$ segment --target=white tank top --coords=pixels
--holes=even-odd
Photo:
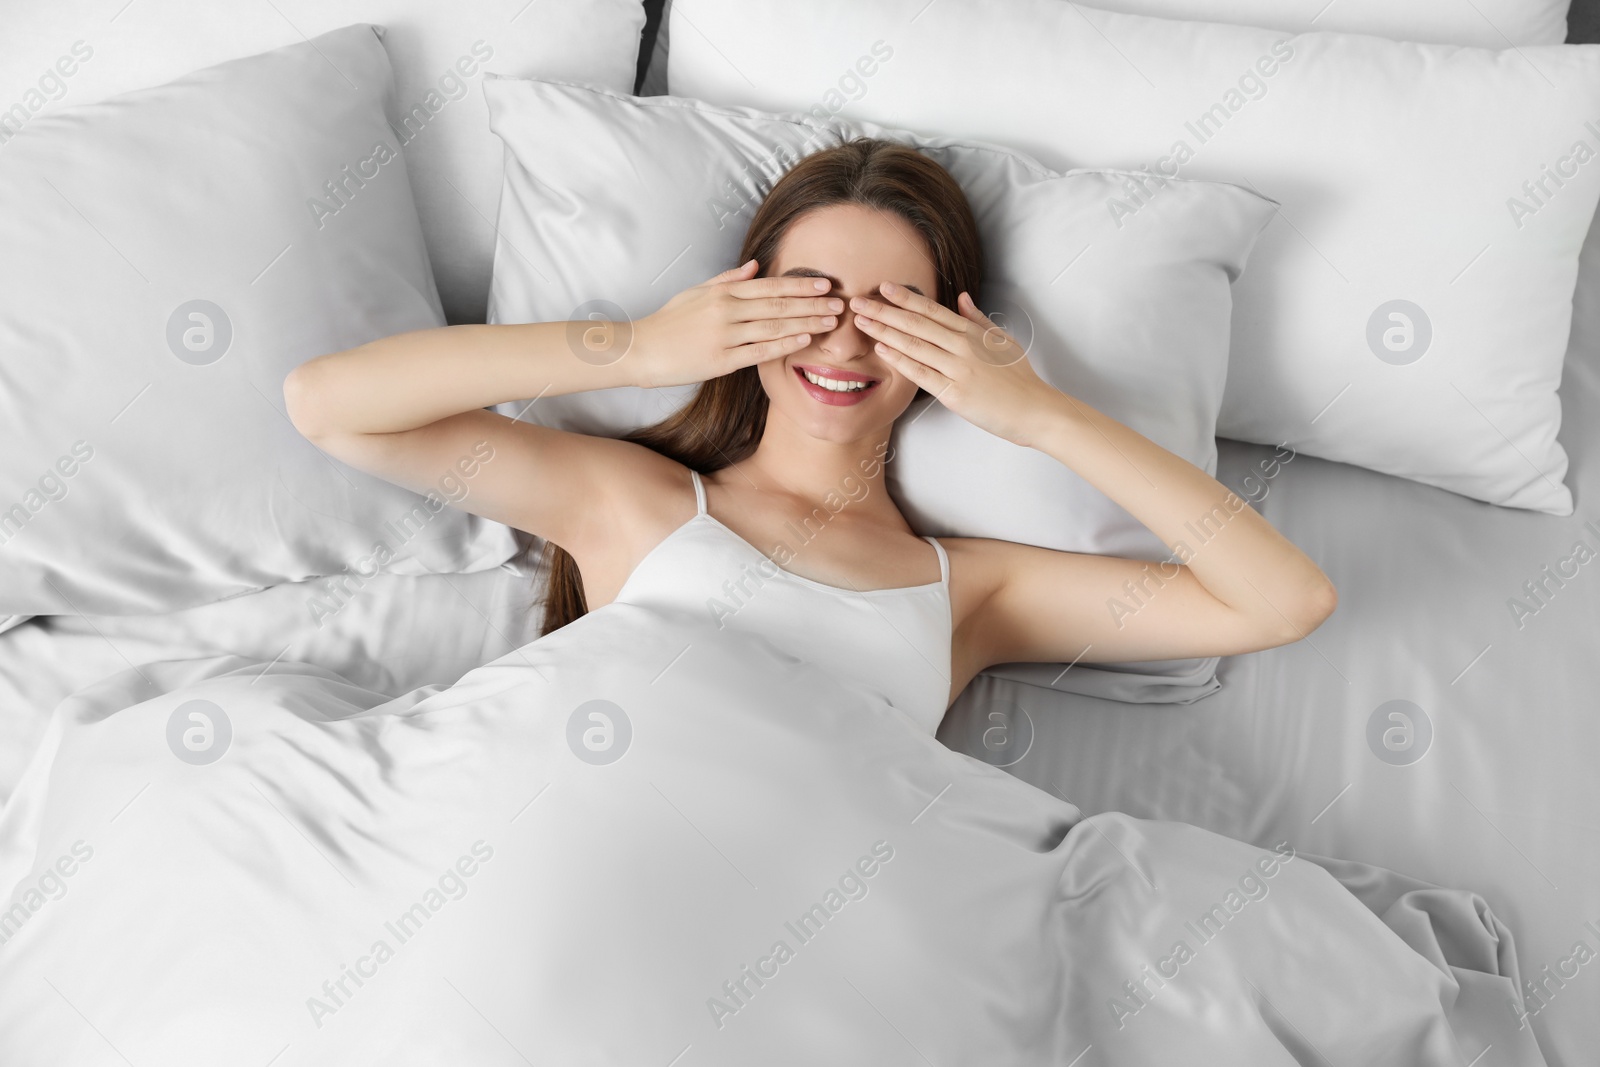
[[[821,583],[787,571],[707,512],[705,489],[698,472],[691,471],[698,513],[659,542],[631,572],[614,601],[681,611],[702,610],[723,626],[760,635],[785,652],[833,672],[882,696],[932,735],[946,712],[950,688],[952,636],[948,556],[936,538],[925,537],[938,553],[941,580],[923,585],[872,590],[845,589]]]

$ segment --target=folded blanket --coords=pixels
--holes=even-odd
[[[68,700],[0,822],[0,885],[14,903],[0,918],[0,1064],[274,1064],[968,1064],[1282,1063],[1463,1066],[1493,1043],[1496,1065],[1545,1062],[1511,1007],[1518,986],[1508,934],[1479,899],[1358,865],[1301,856],[1290,841],[1256,847],[1182,824],[1093,815],[939,743],[893,706],[752,636],[615,604],[464,676],[390,701],[316,667],[225,658],[155,664],[108,679]]]

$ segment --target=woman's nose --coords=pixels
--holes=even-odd
[[[862,331],[856,323],[856,314],[847,307],[838,317],[839,323],[833,330],[824,335],[819,345],[821,350],[841,360],[860,358],[870,351],[874,342],[871,337]]]

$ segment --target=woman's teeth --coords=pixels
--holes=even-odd
[[[874,383],[861,381],[842,381],[826,378],[807,370],[801,370],[808,381],[815,385],[837,392],[851,392],[860,391]]]

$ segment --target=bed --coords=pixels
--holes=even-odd
[[[1593,1062],[1600,1036],[1600,888],[1600,656],[1600,566],[1572,566],[1575,544],[1600,545],[1600,285],[1599,226],[1586,239],[1560,391],[1560,432],[1575,509],[1567,517],[1490,504],[1429,485],[1302,453],[1277,467],[1264,493],[1245,488],[1275,453],[1268,445],[1218,438],[1216,474],[1319,563],[1340,590],[1339,611],[1308,640],[1217,664],[1215,689],[1183,703],[1111,700],[1097,684],[1073,687],[1073,666],[985,674],[963,692],[937,733],[944,747],[994,766],[1091,817],[1111,813],[1196,825],[1267,850],[1285,841],[1300,853],[1370,864],[1434,885],[1470,890],[1514,933],[1526,1010],[1507,1002],[1505,1019],[1530,1026],[1546,1063],[1567,1067]],[[0,631],[0,804],[49,766],[37,756],[56,709],[72,695],[114,680],[128,694],[160,692],[165,675],[145,667],[170,660],[249,666],[263,676],[325,671],[384,698],[443,691],[483,664],[511,661],[537,636],[541,581],[536,546],[521,543],[514,559],[468,570],[381,575],[326,610],[330,589],[321,578],[291,581],[167,612],[43,614]],[[439,290],[451,321],[478,321],[484,312],[486,268],[452,246],[437,215],[423,230],[432,256],[462,261]],[[648,3],[626,29],[643,30],[643,48],[618,66],[643,89],[665,90],[666,19],[660,3]],[[1570,42],[1600,41],[1600,5],[1580,0],[1569,14]],[[0,839],[0,875],[19,873],[21,841]],[[222,57],[226,45],[186,54],[168,74]],[[464,226],[482,221],[458,202],[445,215]],[[1493,1049],[1472,1050],[1463,1062],[1497,1063]],[[450,197],[442,174],[426,195]]]

